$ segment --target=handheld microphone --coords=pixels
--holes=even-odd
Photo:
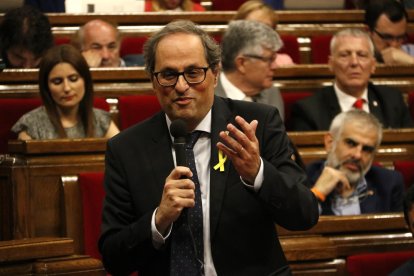
[[[179,119],[172,121],[170,128],[170,132],[173,137],[174,137],[173,146],[175,151],[176,159],[176,165],[179,166],[188,166],[185,150],[186,139],[185,138],[187,134],[186,125],[186,124],[183,120]]]

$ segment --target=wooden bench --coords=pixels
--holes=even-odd
[[[74,252],[73,240],[66,238],[31,238],[5,241],[0,241],[0,275],[92,275],[90,276],[107,275],[102,265],[101,261],[82,255],[75,255]]]

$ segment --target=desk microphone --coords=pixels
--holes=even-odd
[[[186,155],[185,150],[186,138],[187,132],[186,128],[186,124],[183,120],[179,119],[177,119],[172,122],[170,126],[170,132],[173,137],[174,137],[173,146],[175,151],[176,159],[176,165],[179,166],[183,166],[188,167]]]

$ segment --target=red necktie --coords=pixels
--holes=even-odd
[[[362,110],[363,109],[363,105],[365,101],[364,99],[360,98],[358,99],[357,99],[353,105],[353,107],[357,108],[355,109],[359,109]]]

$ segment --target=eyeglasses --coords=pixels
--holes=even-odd
[[[407,33],[405,33],[401,35],[397,36],[392,36],[394,35],[379,32],[375,29],[374,28],[374,32],[383,40],[387,42],[397,41],[398,42],[402,42],[406,41],[408,37]]]
[[[269,57],[265,57],[257,55],[251,54],[245,54],[242,56],[249,58],[257,59],[267,63],[270,65],[274,60],[276,56],[276,53],[274,54],[273,55]]]
[[[160,85],[164,87],[171,87],[175,86],[178,80],[179,76],[183,76],[186,81],[189,85],[202,83],[205,79],[207,70],[211,67],[201,67],[199,68],[190,68],[183,71],[179,72],[172,70],[166,70],[157,72],[153,72],[153,74],[157,80]]]

